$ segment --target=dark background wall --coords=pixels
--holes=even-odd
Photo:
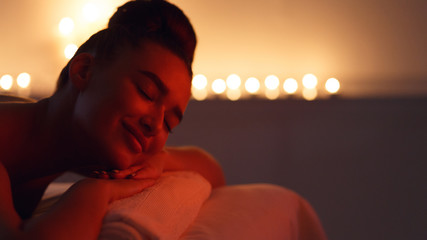
[[[228,184],[236,184],[260,182],[274,183],[294,190],[310,201],[320,217],[328,236],[331,240],[348,239],[427,239],[426,224],[427,202],[426,175],[427,163],[427,97],[416,99],[369,99],[349,100],[337,99],[313,101],[286,100],[274,101],[252,100],[232,102],[228,101],[218,101],[190,102],[183,122],[170,137],[168,143],[172,145],[197,145],[209,151],[223,166]]]

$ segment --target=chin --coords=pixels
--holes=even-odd
[[[123,170],[128,168],[132,166],[134,162],[134,160],[128,156],[119,156],[113,159],[109,159],[108,163],[105,165],[107,165],[107,169],[112,170]]]

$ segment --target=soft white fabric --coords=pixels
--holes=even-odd
[[[111,206],[110,212],[106,215],[102,229],[100,239],[133,239],[137,240],[150,239],[165,239],[198,240],[219,239],[223,240],[234,239],[305,240],[327,239],[315,212],[307,201],[292,191],[276,185],[268,184],[251,184],[228,186],[214,189],[209,199],[210,187],[209,183],[198,174],[189,172],[177,172],[164,175],[160,178],[159,183],[140,194],[125,200],[118,201]],[[46,192],[43,202],[53,199],[48,197],[64,192],[71,184],[53,183]]]
[[[210,197],[201,208],[198,216],[193,223],[181,237],[180,240],[206,240],[210,239],[215,240],[257,239],[282,240],[323,240],[327,238],[316,214],[307,201],[292,191],[276,185],[266,184],[248,184],[223,187],[213,190]]]
[[[134,196],[114,202],[111,206],[105,217],[99,238],[101,240],[125,240],[159,239],[166,240],[178,239],[197,215],[201,206],[211,193],[211,185],[202,177],[199,174],[191,172],[172,172],[162,175],[155,185]]]

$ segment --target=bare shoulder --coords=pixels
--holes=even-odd
[[[0,103],[0,151],[3,157],[5,156],[6,152],[12,151],[15,147],[19,147],[18,145],[22,143],[22,141],[28,137],[32,131],[31,131],[34,121],[34,107],[33,103]]]
[[[213,157],[208,152],[201,148],[196,146],[168,146],[167,145],[166,150],[172,153],[190,154],[194,154],[203,155],[207,157]]]
[[[225,184],[225,179],[224,174],[222,168],[216,159],[210,154],[206,151],[198,147],[192,146],[184,146],[182,147],[166,147],[165,149],[170,155],[165,164],[165,171],[188,170],[195,171],[201,174],[208,180],[210,181],[213,187],[217,187],[221,186]]]
[[[214,157],[209,153],[203,149],[199,147],[195,146],[169,146],[165,148],[166,151],[175,157],[181,158],[185,158],[189,160],[192,159],[197,162],[203,161],[207,161],[212,163],[213,164],[218,164],[218,163]]]

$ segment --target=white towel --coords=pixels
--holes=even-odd
[[[245,184],[241,185],[227,186],[214,189],[210,197],[203,205],[198,216],[186,231],[179,239],[182,240],[234,240],[238,239],[253,240],[265,239],[272,240],[325,240],[327,239],[320,222],[315,212],[309,203],[299,195],[292,191],[277,185],[269,184]]]
[[[211,184],[197,173],[189,172],[171,172],[162,175],[156,184],[140,193],[128,198],[117,201],[111,204],[110,208],[105,217],[101,231],[99,236],[99,240],[132,240],[159,239],[163,240],[178,239],[179,237],[195,219],[201,206],[209,196],[211,191]]]

